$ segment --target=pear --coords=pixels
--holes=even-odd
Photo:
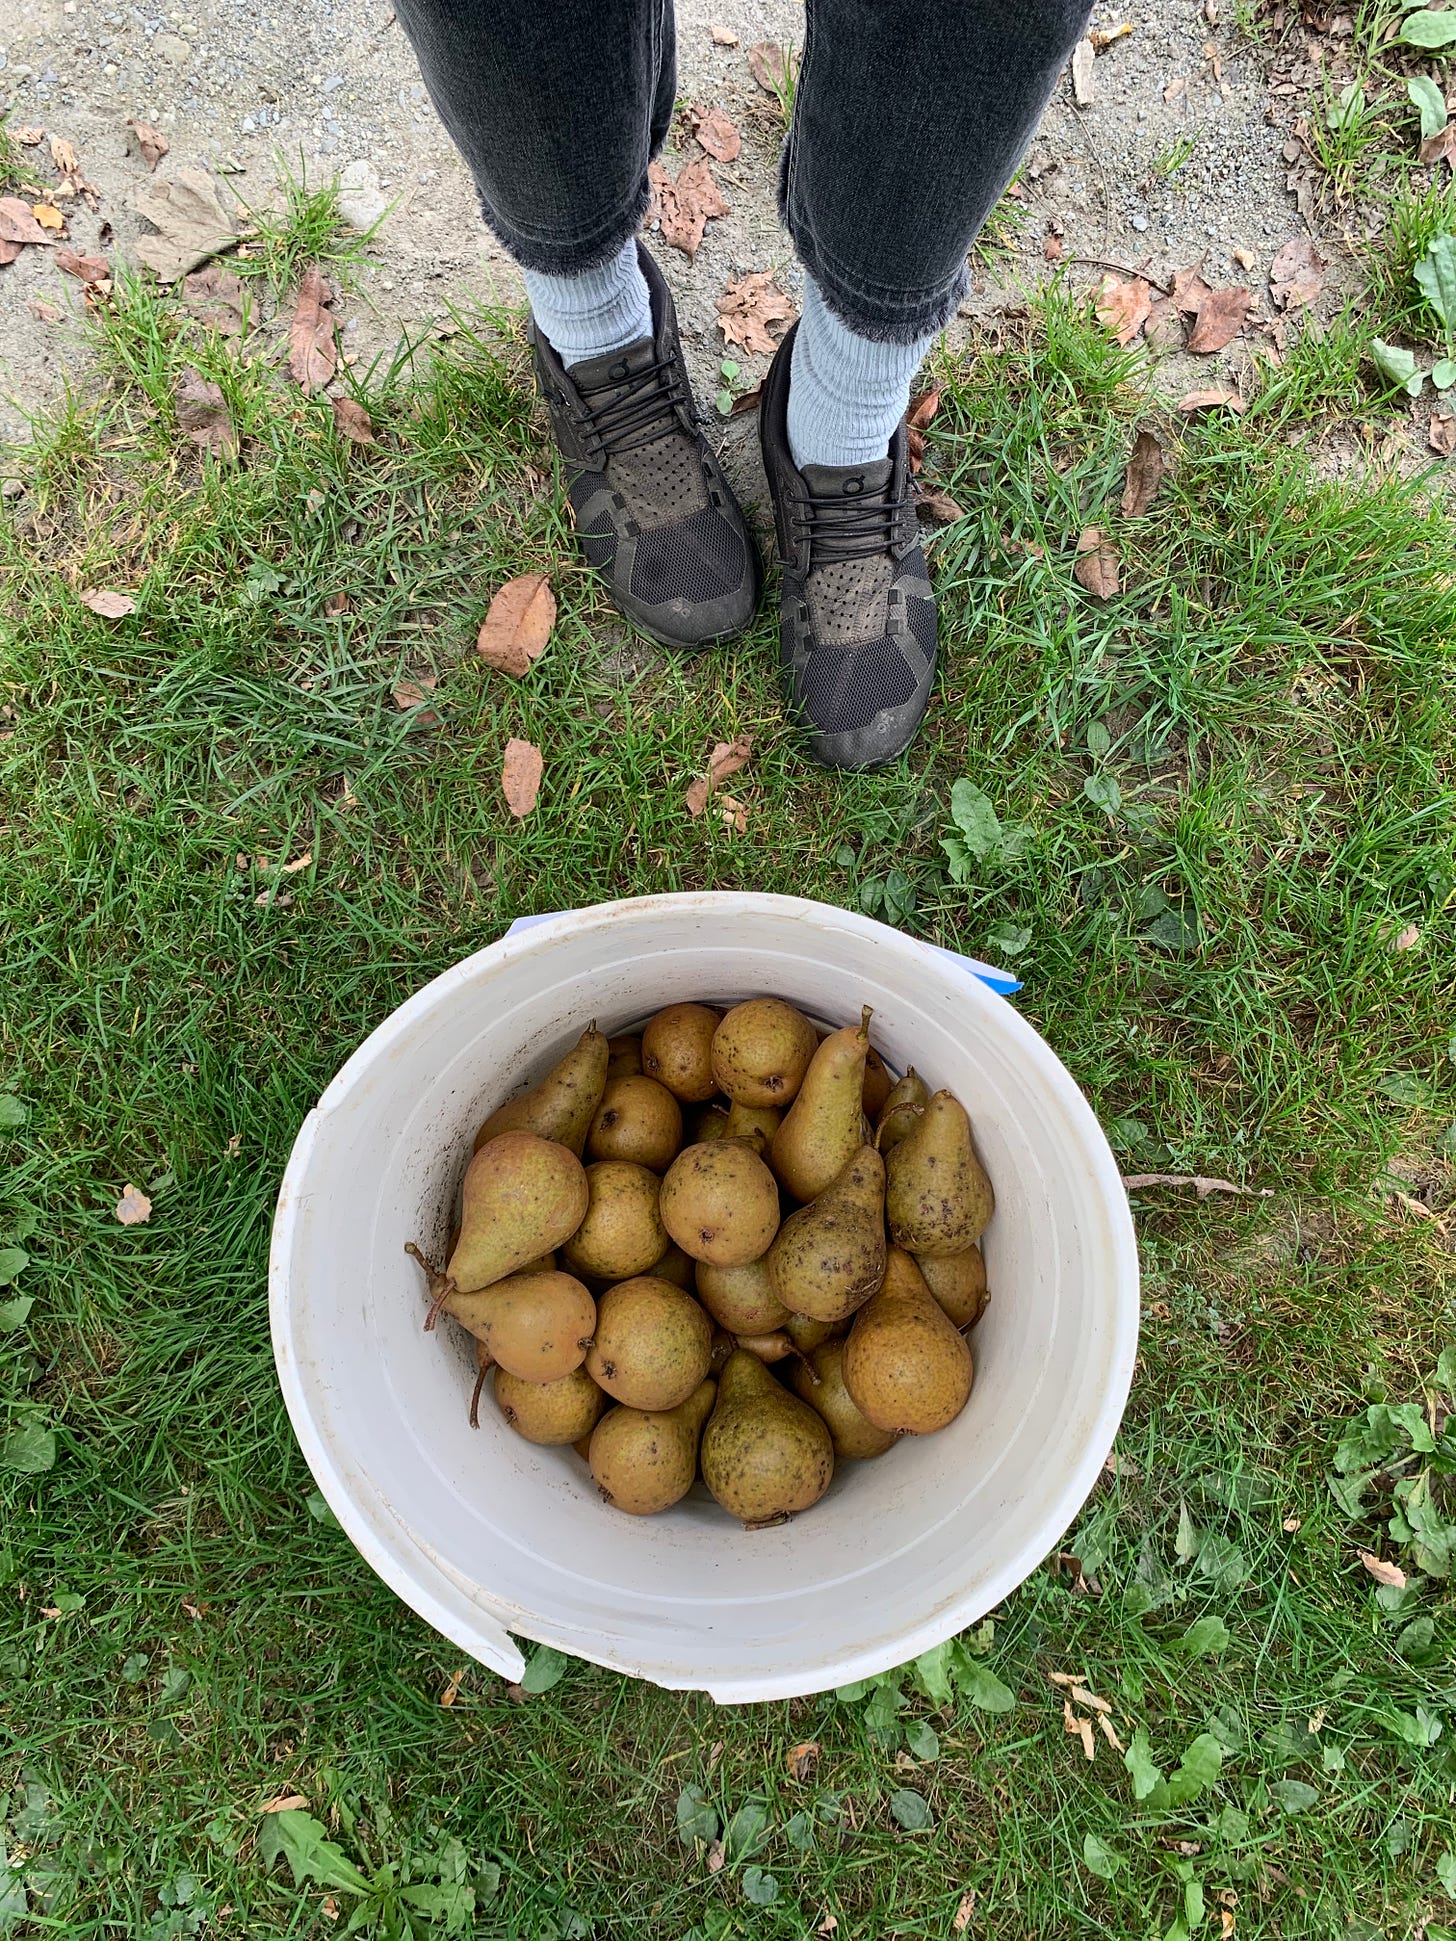
[[[886,1248],[884,1221],[885,1166],[873,1146],[863,1145],[825,1191],[783,1223],[767,1255],[768,1275],[774,1291],[787,1311],[829,1323],[844,1320],[862,1306],[878,1289],[884,1277]]]
[[[689,1143],[706,1143],[726,1136],[728,1121],[728,1111],[720,1105],[709,1106],[697,1116]]]
[[[653,1278],[667,1281],[689,1293],[696,1291],[696,1275],[697,1263],[673,1242],[669,1242],[667,1250],[658,1261],[652,1264],[650,1271]]]
[[[842,1369],[845,1386],[858,1408],[875,1427],[894,1433],[930,1434],[944,1427],[960,1413],[972,1391],[973,1363],[969,1347],[932,1296],[914,1260],[896,1246],[889,1249],[883,1287],[857,1315],[844,1349]]]
[[[671,1165],[661,1184],[660,1213],[669,1236],[693,1258],[717,1266],[737,1266],[762,1257],[778,1229],[780,1196],[772,1174],[749,1141],[723,1139],[687,1147]]]
[[[552,1271],[512,1276],[487,1288],[465,1293],[445,1279],[432,1314],[441,1309],[462,1323],[483,1345],[489,1357],[512,1374],[534,1383],[554,1382],[582,1365],[596,1326],[596,1305],[587,1289],[570,1274]]]
[[[659,1179],[648,1167],[623,1160],[604,1160],[586,1167],[590,1206],[576,1232],[561,1248],[562,1261],[573,1273],[616,1282],[645,1272],[661,1258],[670,1243],[659,1212]]]
[[[586,1150],[590,1160],[630,1160],[659,1173],[665,1170],[681,1147],[683,1131],[681,1107],[673,1094],[655,1080],[640,1073],[607,1081],[602,1100],[588,1130]]]
[[[804,1204],[825,1190],[855,1154],[862,1141],[862,1098],[870,1009],[865,1007],[861,1024],[832,1032],[815,1051],[800,1089],[773,1140],[769,1158],[775,1174],[792,1197]]]
[[[844,1341],[832,1340],[818,1346],[794,1368],[793,1381],[797,1394],[823,1418],[832,1436],[836,1461],[873,1458],[885,1452],[897,1439],[894,1432],[879,1429],[864,1416],[844,1385],[843,1374]]]
[[[583,1461],[589,1461],[590,1435],[586,1435],[572,1444],[574,1452],[581,1457]]]
[[[690,1002],[671,1005],[651,1019],[642,1034],[642,1071],[662,1083],[682,1101],[701,1102],[711,1098],[718,1089],[712,1070],[711,1045],[721,1014],[711,1007]]]
[[[666,1411],[642,1411],[622,1405],[613,1409],[595,1427],[587,1454],[602,1499],[614,1507],[632,1515],[650,1515],[670,1507],[683,1497],[695,1481],[701,1430],[713,1406],[717,1385],[705,1378],[683,1402]]]
[[[636,1409],[655,1411],[671,1409],[687,1399],[707,1374],[711,1351],[712,1325],[704,1310],[684,1290],[650,1276],[639,1276],[608,1289],[601,1298],[597,1315],[595,1338],[586,1356],[586,1367],[593,1380],[617,1401]]]
[[[792,1340],[786,1332],[778,1330],[763,1335],[737,1334],[733,1338],[736,1347],[750,1353],[766,1364],[777,1363],[797,1353]]]
[[[992,1186],[975,1152],[968,1115],[950,1092],[942,1090],[933,1095],[919,1120],[887,1156],[886,1214],[890,1237],[894,1244],[918,1256],[961,1254],[979,1239],[994,1211]]]
[[[864,1115],[873,1125],[886,1102],[894,1083],[880,1054],[871,1046],[867,1054],[861,1104]]]
[[[715,1320],[731,1333],[762,1334],[782,1328],[788,1318],[788,1312],[774,1292],[765,1258],[738,1266],[720,1267],[703,1260],[696,1264],[696,1286],[699,1299]]]
[[[628,1034],[608,1038],[607,1079],[638,1075],[642,1072],[640,1035]]]
[[[712,1066],[717,1087],[732,1100],[749,1106],[786,1107],[797,1094],[818,1045],[814,1025],[799,1011],[780,998],[766,997],[742,1002],[728,1011],[714,1033],[711,1049]]]
[[[589,1190],[582,1162],[567,1146],[526,1131],[507,1131],[492,1139],[474,1155],[466,1172],[462,1190],[460,1232],[445,1271],[462,1293],[484,1288],[565,1242],[574,1233],[588,1210]]]
[[[501,1105],[481,1124],[473,1148],[478,1152],[486,1142],[507,1131],[527,1131],[568,1146],[578,1158],[582,1154],[587,1131],[601,1099],[606,1079],[609,1055],[607,1039],[592,1024],[577,1044],[536,1086]]]
[[[774,1108],[751,1106],[735,1101],[730,1104],[722,1136],[729,1138],[749,1138],[757,1141],[759,1152],[767,1152],[783,1115]]]
[[[720,1327],[714,1326],[711,1344],[709,1374],[716,1380],[730,1355],[735,1351],[737,1343],[734,1336]]]
[[[509,1426],[526,1440],[546,1447],[574,1443],[591,1432],[607,1404],[607,1398],[581,1367],[554,1381],[539,1383],[523,1379],[496,1365],[494,1377],[495,1400]]]
[[[702,1437],[701,1463],[704,1482],[723,1508],[748,1525],[764,1524],[809,1508],[824,1494],[833,1474],[833,1445],[829,1429],[814,1410],[781,1387],[761,1361],[743,1349],[735,1349],[720,1375],[715,1408]]]
[[[887,1154],[916,1124],[930,1098],[929,1089],[911,1066],[889,1093],[876,1120],[876,1144],[882,1154]]]
[[[917,1257],[917,1264],[933,1296],[955,1326],[963,1330],[972,1327],[981,1317],[989,1301],[989,1292],[984,1260],[979,1246],[973,1245],[964,1252],[955,1255]]]
[[[798,1314],[790,1314],[784,1326],[799,1353],[806,1355],[823,1343],[845,1332],[847,1323],[828,1323]]]

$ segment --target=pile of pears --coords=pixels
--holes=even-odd
[[[575,1446],[605,1503],[634,1516],[668,1510],[701,1478],[722,1508],[750,1528],[776,1524],[819,1501],[838,1463],[878,1458],[901,1436],[932,1434],[957,1418],[971,1394],[974,1362],[966,1337],[989,1300],[980,1242],[995,1203],[965,1109],[949,1091],[932,1092],[911,1067],[897,1082],[870,1044],[870,1016],[826,1033],[780,997],[755,997],[725,1010],[707,1003],[674,1002],[633,1035],[607,1038],[593,1025],[540,1083],[495,1109],[478,1130],[443,1271],[411,1247],[430,1284],[429,1329],[444,1312],[473,1335],[479,1372],[470,1411],[473,1426],[487,1381],[508,1427],[533,1444]]]

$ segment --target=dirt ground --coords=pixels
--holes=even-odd
[[[322,0],[270,13],[279,0],[194,0],[193,12],[73,0],[9,0],[0,23],[0,104],[10,108],[10,130],[39,128],[72,142],[99,206],[68,205],[71,248],[134,259],[140,224],[134,200],[152,179],[128,132],[128,118],[153,123],[171,142],[155,180],[200,166],[221,179],[222,195],[254,208],[277,197],[280,164],[316,183],[341,174],[350,218],[366,226],[387,209],[360,292],[342,307],[345,352],[364,364],[406,329],[429,327],[452,301],[517,297],[514,268],[480,224],[468,176],[435,117],[389,0]],[[1253,325],[1223,358],[1188,360],[1195,383],[1216,383],[1247,358],[1262,321],[1270,325],[1267,268],[1280,244],[1308,232],[1285,182],[1279,98],[1270,95],[1268,58],[1219,15],[1233,0],[1146,0],[1131,14],[1100,6],[1092,24],[1106,32],[1132,24],[1095,57],[1090,104],[1077,105],[1069,71],[1049,109],[1022,176],[1014,245],[980,264],[969,308],[986,311],[1053,273],[1048,251],[1089,285],[1105,263],[1147,269],[1157,280],[1201,259],[1210,284],[1247,283],[1257,294]],[[740,158],[713,168],[733,212],[710,225],[694,265],[664,248],[698,382],[711,392],[722,348],[713,301],[736,272],[773,267],[792,296],[798,277],[774,211],[774,161],[781,136],[775,103],[751,79],[746,49],[757,40],[803,43],[799,0],[679,0],[680,99],[724,108],[745,133]],[[0,274],[0,438],[16,438],[83,360],[73,327],[83,291],[44,248],[28,248]],[[1338,302],[1343,282],[1334,248],[1322,304]],[[926,189],[934,189],[934,134],[926,141]],[[736,32],[738,46],[716,44],[713,25]],[[742,358],[746,385],[762,367]]]

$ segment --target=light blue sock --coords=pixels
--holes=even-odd
[[[539,329],[567,366],[624,348],[653,333],[650,293],[638,259],[636,237],[629,237],[616,257],[589,270],[569,276],[548,275],[526,269],[524,279],[533,317]]]
[[[792,350],[787,415],[788,438],[794,465],[848,466],[870,464],[885,458],[896,426],[908,407],[912,379],[937,332],[909,344],[878,342],[852,332],[831,313],[812,278],[805,276],[803,310]]]

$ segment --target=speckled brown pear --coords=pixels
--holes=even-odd
[[[694,1259],[720,1266],[742,1265],[765,1254],[779,1224],[779,1194],[773,1175],[756,1150],[756,1143],[723,1138],[687,1147],[672,1164],[662,1182],[659,1210],[669,1236]]]
[[[774,1137],[769,1162],[781,1183],[795,1200],[806,1203],[825,1190],[854,1155],[863,1139],[862,1095],[871,1011],[866,1006],[859,1027],[846,1026],[830,1034],[815,1051],[798,1094]]]
[[[477,1153],[486,1142],[507,1131],[525,1131],[565,1145],[580,1158],[588,1129],[602,1098],[609,1059],[608,1041],[593,1023],[578,1042],[536,1086],[500,1105],[483,1123],[474,1139]]]
[[[969,1347],[932,1296],[914,1260],[894,1246],[889,1250],[882,1288],[857,1315],[845,1345],[842,1366],[844,1382],[857,1408],[876,1428],[893,1433],[928,1434],[945,1427],[960,1413],[971,1393],[974,1370]]]
[[[586,1167],[589,1206],[575,1234],[560,1249],[563,1265],[576,1274],[612,1282],[646,1272],[666,1252],[669,1241],[659,1213],[659,1179],[649,1168],[622,1160],[605,1160]]]
[[[768,1275],[775,1294],[788,1312],[831,1323],[845,1319],[863,1305],[879,1287],[884,1276],[886,1247],[884,1218],[885,1166],[874,1147],[862,1145],[825,1191],[783,1223],[767,1255]]]
[[[595,1330],[597,1308],[588,1290],[571,1275],[555,1271],[512,1275],[489,1287],[463,1294],[446,1279],[431,1310],[431,1320],[439,1310],[449,1314],[475,1335],[493,1361],[526,1381],[553,1382],[582,1365]],[[432,1276],[432,1293],[438,1284]]]
[[[767,1152],[782,1120],[782,1113],[774,1108],[750,1106],[734,1100],[729,1107],[723,1133],[727,1138],[748,1138],[757,1140],[760,1153]]]
[[[892,1089],[893,1083],[890,1074],[878,1052],[871,1046],[867,1054],[862,1096],[862,1111],[871,1125],[875,1123]]]
[[[919,1120],[930,1097],[929,1089],[911,1066],[892,1089],[885,1101],[876,1122],[876,1144],[882,1155],[887,1155],[894,1145],[898,1144]]]
[[[732,1267],[716,1267],[706,1261],[697,1263],[696,1286],[699,1299],[720,1326],[732,1333],[761,1334],[781,1328],[788,1319],[788,1313],[773,1290],[765,1257],[755,1261]]]
[[[817,1047],[817,1033],[808,1018],[785,1000],[764,996],[739,1003],[726,1013],[714,1034],[711,1051],[715,1085],[733,1101],[749,1106],[784,1108],[795,1098]]]
[[[641,1074],[641,1035],[625,1034],[608,1038],[607,1080]]]
[[[843,1382],[844,1341],[835,1339],[817,1346],[795,1369],[793,1379],[797,1394],[823,1418],[832,1436],[836,1460],[864,1460],[883,1454],[897,1439],[894,1432],[879,1429],[864,1416]]]
[[[645,1166],[658,1173],[664,1171],[680,1149],[683,1137],[681,1104],[665,1086],[641,1073],[616,1078],[609,1078],[587,1136],[586,1154],[590,1160],[625,1160]]]
[[[722,1014],[715,1009],[698,1003],[679,1003],[667,1007],[652,1018],[642,1032],[642,1071],[665,1085],[682,1102],[701,1102],[712,1098],[718,1088],[712,1072],[711,1045]]]
[[[497,1365],[494,1375],[494,1398],[508,1425],[526,1440],[545,1447],[572,1444],[589,1435],[607,1405],[607,1398],[581,1367],[554,1381],[538,1383],[523,1379]]]
[[[917,1264],[933,1296],[957,1329],[968,1329],[978,1322],[990,1299],[984,1260],[979,1246],[973,1245],[964,1252],[950,1255],[917,1257]]]
[[[526,1131],[507,1131],[490,1140],[472,1158],[463,1182],[459,1234],[445,1270],[461,1292],[473,1292],[509,1275],[537,1257],[561,1246],[576,1230],[587,1211],[589,1195],[585,1169],[567,1146]]]
[[[833,1475],[833,1445],[829,1429],[812,1408],[787,1392],[753,1354],[737,1348],[722,1369],[715,1408],[702,1437],[701,1464],[704,1481],[723,1509],[750,1526],[776,1521],[812,1506],[823,1494]]]
[[[687,1399],[708,1373],[713,1325],[699,1304],[682,1289],[644,1274],[610,1288],[600,1298],[595,1337],[585,1360],[592,1379],[614,1399],[630,1407],[651,1411],[671,1410]]]
[[[705,1378],[685,1401],[668,1411],[643,1411],[623,1406],[610,1409],[593,1431],[587,1453],[594,1479],[604,1500],[617,1509],[633,1515],[651,1515],[671,1507],[685,1495],[695,1481],[700,1434],[714,1403],[716,1384]]]
[[[917,1256],[960,1254],[979,1240],[995,1209],[991,1183],[974,1149],[969,1117],[950,1091],[935,1092],[919,1120],[887,1156],[886,1214],[890,1237],[894,1244]]]

